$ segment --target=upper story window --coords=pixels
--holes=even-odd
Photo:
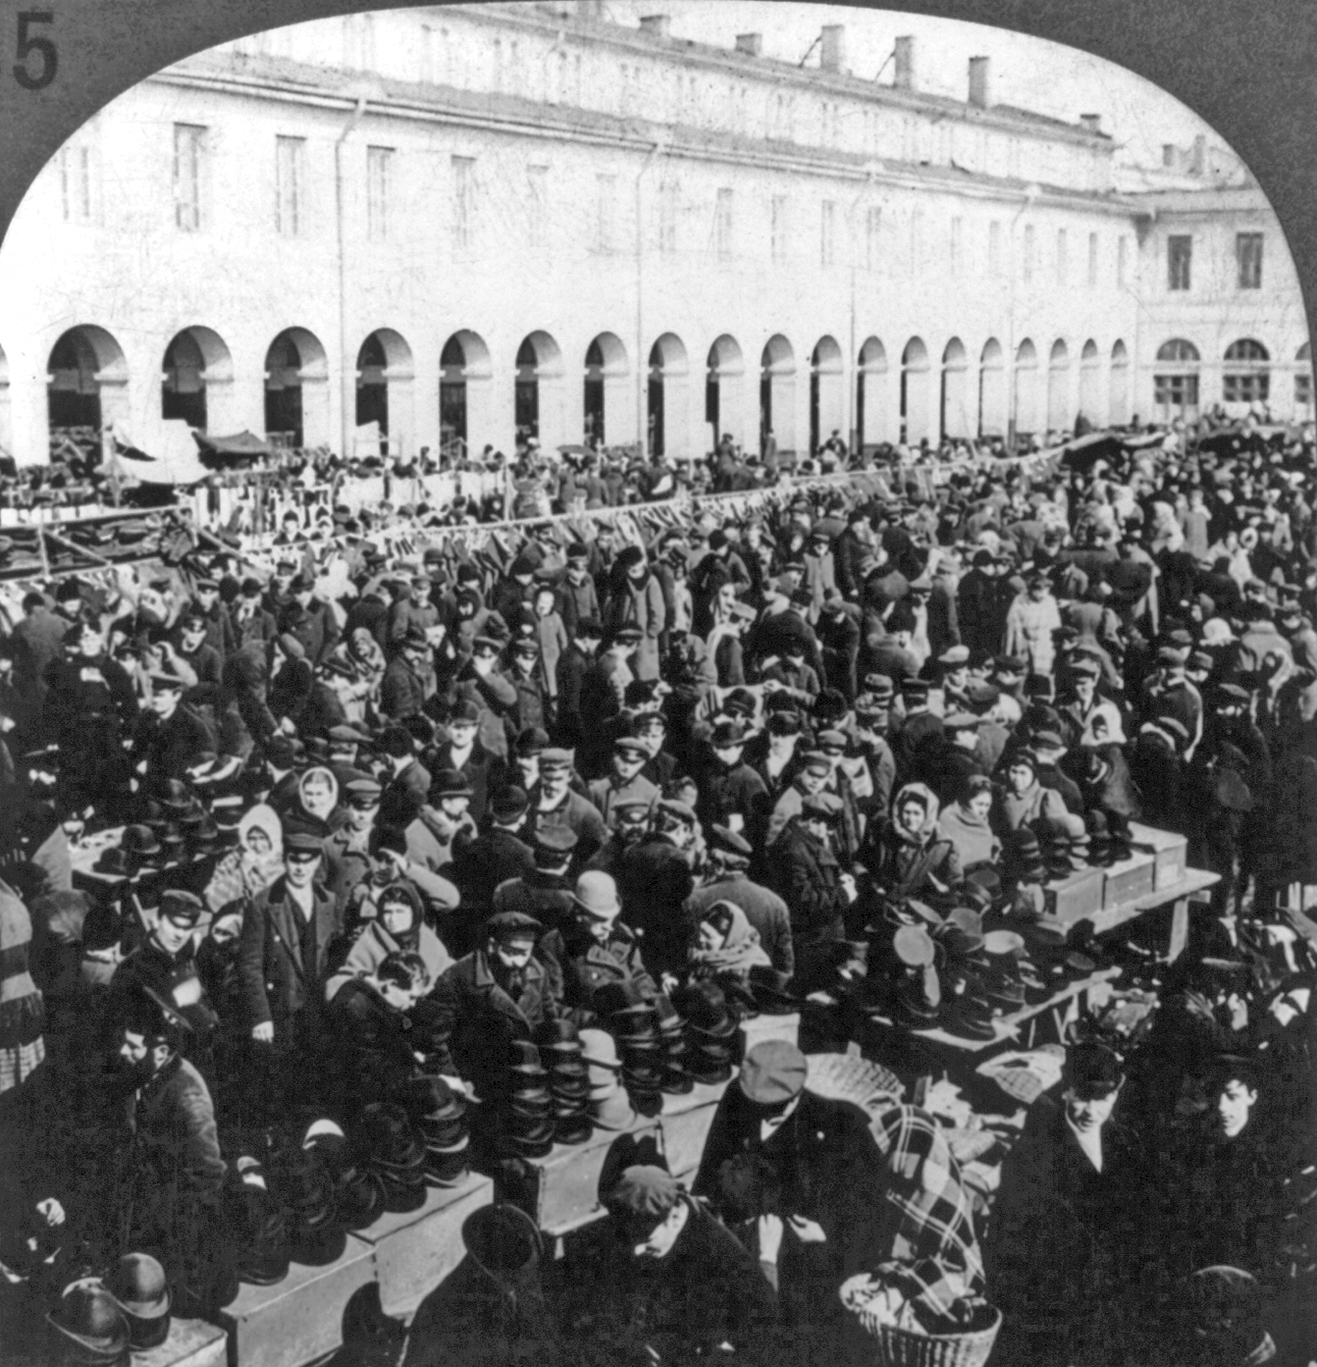
[[[1022,273],[1024,281],[1029,283],[1033,278],[1035,267],[1035,231],[1033,225],[1025,225],[1023,239],[1023,252]]]
[[[988,224],[988,270],[991,275],[1000,276],[1002,268],[1001,247],[1001,222],[994,220]]]
[[[1067,230],[1063,228],[1057,230],[1056,249],[1056,284],[1065,285],[1068,281],[1068,243]]]
[[[1263,243],[1263,234],[1259,232],[1244,232],[1236,234],[1235,242],[1237,271],[1237,288],[1242,289],[1260,289],[1262,285]]]
[[[617,193],[617,177],[612,174],[597,174],[596,179],[596,222],[595,245],[597,251],[606,253],[615,250],[615,216]]]
[[[719,260],[725,261],[730,258],[732,251],[732,226],[733,193],[730,188],[719,188],[716,196],[714,220],[714,244],[715,254]]]
[[[389,225],[392,191],[394,149],[380,146],[368,146],[367,151],[367,197],[368,237],[373,240],[385,240],[389,235]]]
[[[821,204],[820,264],[825,267],[834,265],[835,240],[835,202],[825,200]]]
[[[866,210],[866,268],[872,271],[878,269],[880,264],[882,212],[880,207],[872,206]]]
[[[1168,291],[1188,291],[1191,287],[1191,271],[1193,238],[1189,235],[1169,235],[1167,241]]]
[[[91,149],[86,146],[66,146],[60,150],[58,162],[62,218],[66,223],[89,223],[92,217],[91,180]]]
[[[1098,282],[1098,236],[1097,232],[1090,232],[1088,239],[1088,253],[1087,282],[1090,287],[1095,287]]]
[[[305,202],[305,138],[278,136],[276,140],[276,229],[281,235],[300,236],[305,230],[306,209]]]
[[[453,177],[451,230],[453,249],[459,252],[469,250],[474,232],[475,157],[452,155],[451,162]]]
[[[176,227],[185,231],[198,231],[201,226],[201,189],[206,127],[175,123],[174,133],[173,183]],[[69,217],[66,206],[65,218]]]

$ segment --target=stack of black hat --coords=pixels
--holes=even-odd
[[[675,1095],[685,1094],[693,1090],[694,1082],[685,1065],[687,1049],[686,1038],[687,1023],[678,1014],[660,1015],[658,1022],[658,1036],[663,1047],[660,1053],[662,1071],[660,1087],[663,1092]]]
[[[555,1142],[563,1144],[579,1144],[589,1138],[593,1131],[589,1110],[589,1078],[577,1027],[568,1019],[545,1022],[538,1037],[541,1059],[548,1062],[548,1080],[553,1106]]]
[[[662,1110],[662,1086],[667,1045],[659,1035],[656,1007],[646,1000],[633,982],[607,984],[595,992],[594,1009],[618,1044],[622,1067],[622,1082],[634,1107],[641,1115],[655,1116]]]
[[[455,1187],[467,1176],[470,1164],[470,1139],[467,1122],[467,1103],[465,1095],[453,1089],[443,1078],[433,1075],[424,1075],[409,1080],[406,1097],[408,1113],[425,1147],[424,1167],[425,1179],[431,1186]]]
[[[242,1281],[261,1286],[276,1284],[287,1275],[291,1259],[291,1233],[288,1215],[270,1189],[262,1166],[256,1158],[243,1155],[235,1164],[236,1182],[228,1193],[228,1218],[235,1257],[235,1270]]]
[[[1026,990],[1022,970],[1025,942],[1022,936],[1012,930],[994,930],[985,935],[983,947],[988,966],[979,973],[979,981],[983,992],[997,1014],[1010,1015],[1022,1009],[1026,1002]]]
[[[289,1146],[274,1156],[269,1166],[269,1180],[280,1203],[287,1212],[292,1261],[320,1267],[335,1261],[343,1254],[347,1233],[337,1217],[334,1181],[322,1156],[315,1148],[298,1144]]]
[[[353,1137],[359,1161],[378,1177],[384,1190],[386,1211],[401,1213],[418,1209],[426,1201],[425,1166],[425,1149],[404,1108],[396,1103],[371,1103],[360,1110],[353,1124]]]
[[[936,967],[937,948],[925,925],[902,925],[893,935],[893,950],[898,969],[891,1009],[897,1023],[911,1029],[929,1028],[936,1025],[941,1004],[941,984]]]
[[[503,1092],[497,1097],[495,1114],[498,1156],[506,1158],[534,1158],[546,1156],[553,1147],[555,1126],[552,1095],[549,1088],[549,1074],[543,1066],[537,1044],[528,1040],[514,1040],[509,1042],[509,1056]]]
[[[685,1069],[694,1082],[712,1084],[724,1082],[730,1078],[733,1065],[738,1063],[742,1039],[737,1020],[731,1012],[721,987],[714,980],[701,980],[679,987],[672,995],[672,1005],[687,1022]]]
[[[309,1126],[303,1139],[303,1147],[315,1151],[333,1181],[338,1222],[347,1230],[360,1230],[369,1227],[385,1212],[385,1194],[383,1184],[378,1175],[358,1160],[341,1127],[331,1119],[319,1119]]]

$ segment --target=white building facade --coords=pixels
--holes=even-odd
[[[606,441],[698,456],[724,431],[753,449],[770,429],[780,451],[804,451],[836,430],[863,444],[1034,435],[1149,416],[1171,392],[1154,360],[1165,341],[1188,341],[1199,352],[1197,404],[1211,405],[1221,384],[1256,398],[1261,362],[1250,350],[1245,390],[1224,358],[1233,340],[1255,340],[1267,351],[1272,412],[1290,416],[1307,338],[1296,279],[1275,219],[1256,190],[1247,208],[1208,204],[1193,190],[1132,195],[1114,190],[1113,145],[1092,115],[1076,126],[993,103],[987,59],[971,61],[964,102],[920,93],[913,42],[899,39],[892,85],[847,74],[842,29],[823,30],[818,68],[767,60],[754,34],[727,51],[673,39],[659,16],[634,30],[601,21],[587,3],[564,15],[536,5],[399,10],[306,24],[227,45],[162,71],[108,105],[65,146],[29,192],[0,251],[0,445],[22,464],[46,460],[53,429],[114,424],[146,451],[186,441],[188,425],[221,435],[246,428],[297,445],[353,450],[360,426],[377,423],[400,455],[461,441],[510,451],[519,428],[551,447],[601,433]],[[1260,289],[1227,290],[1229,270],[1203,269],[1245,225],[1263,235]],[[1169,236],[1200,239],[1189,292],[1160,290]]]

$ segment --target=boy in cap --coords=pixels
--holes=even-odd
[[[702,1202],[693,1199],[667,1171],[655,1163],[636,1163],[623,1169],[603,1196],[622,1257],[610,1259],[595,1287],[600,1314],[620,1316],[623,1340],[636,1349],[638,1360],[665,1363],[724,1356],[766,1363],[777,1315],[776,1296],[751,1255],[713,1216]]]

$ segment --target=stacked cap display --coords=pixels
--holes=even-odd
[[[562,1144],[578,1144],[589,1138],[593,1129],[589,1111],[589,1076],[577,1027],[569,1020],[545,1022],[538,1038],[541,1060],[547,1064],[549,1089],[553,1105],[555,1141]]]
[[[303,1147],[315,1150],[334,1183],[336,1211],[339,1223],[347,1230],[360,1230],[369,1227],[385,1212],[385,1194],[383,1184],[378,1175],[359,1161],[342,1128],[332,1120],[322,1119],[310,1124],[303,1139]]]
[[[711,1084],[728,1081],[733,1065],[738,1062],[741,1037],[736,1018],[730,1010],[721,987],[714,981],[706,980],[686,984],[673,992],[672,1003],[677,1013],[686,1020],[686,1042],[685,1069],[695,1082]]]
[[[546,1156],[553,1147],[555,1130],[553,1100],[549,1087],[549,1075],[543,1064],[537,1044],[529,1040],[510,1040],[503,1090],[496,1100],[497,1144],[500,1157],[536,1158]]]
[[[469,1172],[470,1156],[470,1140],[467,1118],[467,1102],[465,1096],[452,1088],[443,1078],[427,1075],[411,1079],[407,1094],[407,1110],[425,1148],[424,1165],[425,1179],[431,1186],[450,1187],[459,1184]]]
[[[298,1144],[281,1150],[270,1163],[268,1179],[278,1200],[287,1212],[292,1261],[318,1267],[336,1261],[345,1248],[346,1233],[338,1218],[335,1183],[323,1156],[316,1147]]]
[[[235,1162],[235,1171],[239,1180],[229,1193],[229,1222],[235,1254],[235,1270],[242,1281],[261,1286],[276,1284],[287,1275],[291,1258],[291,1235],[288,1217],[271,1190],[260,1162],[252,1156],[242,1156]]]
[[[632,982],[607,984],[595,992],[593,1003],[597,1013],[618,1044],[620,1053],[622,1082],[636,1110],[646,1116],[656,1115],[662,1108],[662,1086],[664,1071],[665,1045],[659,1034],[656,1007],[646,1000]]]
[[[582,1048],[582,1058],[587,1070],[589,1112],[592,1124],[597,1128],[609,1131],[627,1130],[636,1122],[637,1114],[621,1081],[621,1061],[616,1041],[604,1029],[581,1029],[579,1037]]]
[[[686,1067],[687,1046],[686,1041],[687,1022],[676,1013],[658,1016],[658,1036],[662,1046],[660,1053],[661,1067],[661,1090],[666,1093],[677,1095],[688,1093],[693,1090],[694,1082]]]
[[[360,1111],[353,1126],[352,1134],[358,1159],[379,1178],[384,1192],[386,1211],[407,1212],[419,1208],[426,1200],[425,1167],[425,1148],[411,1124],[406,1109],[395,1103],[371,1103]]]

